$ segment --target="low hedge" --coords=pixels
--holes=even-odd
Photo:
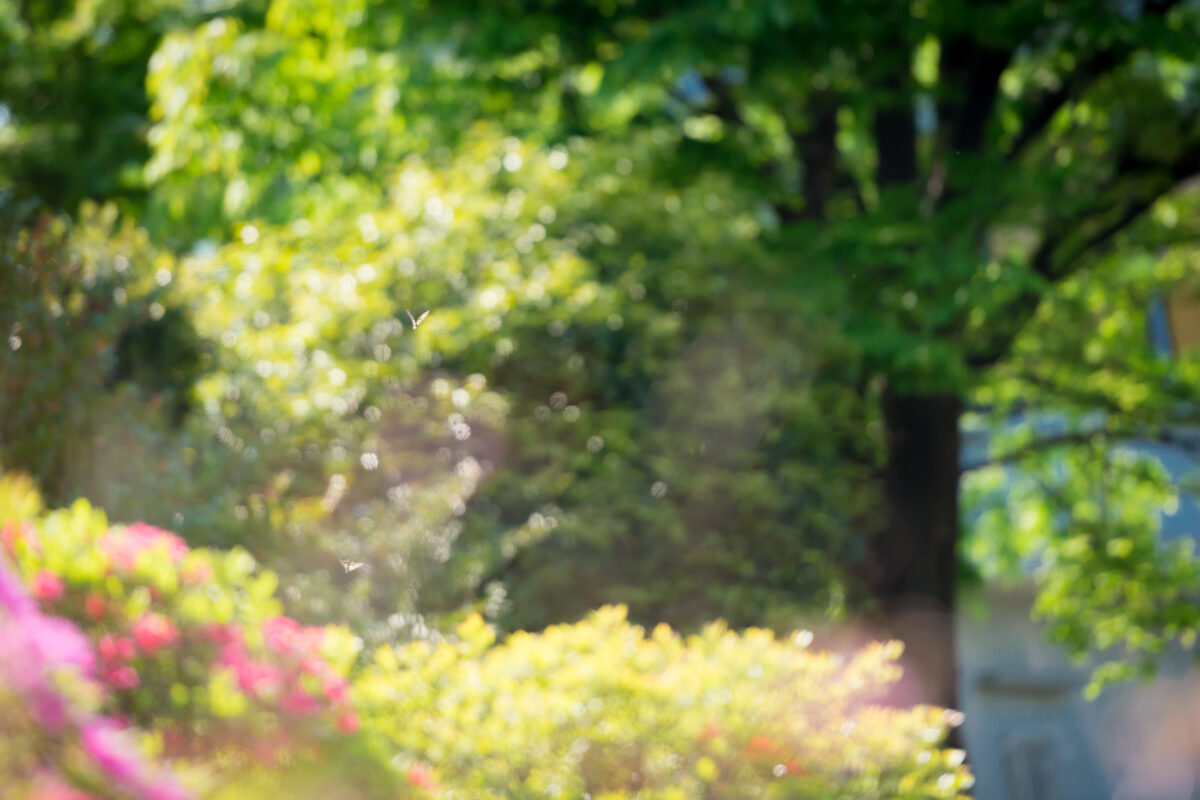
[[[933,707],[889,708],[879,703],[899,674],[900,643],[874,644],[849,657],[811,649],[811,633],[780,640],[767,630],[730,631],[718,622],[687,638],[662,625],[650,632],[629,622],[624,607],[604,607],[578,623],[497,639],[480,615],[469,616],[453,631],[364,654],[361,640],[346,628],[305,626],[282,614],[274,578],[243,551],[194,550],[175,534],[145,524],[115,525],[82,500],[65,510],[45,512],[28,478],[0,476],[0,732],[0,777],[19,797],[48,798],[319,798],[565,798],[666,800],[756,798],[958,798],[973,783],[960,751],[938,746],[962,715]]]

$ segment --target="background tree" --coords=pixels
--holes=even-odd
[[[1196,626],[1190,556],[1154,549],[1152,511],[1171,491],[1160,471],[1111,455],[1108,444],[1125,436],[1158,436],[1195,391],[1195,362],[1154,360],[1140,324],[1143,300],[1194,272],[1195,175],[1200,151],[1194,58],[1200,11],[1187,2],[782,2],[369,3],[275,0],[262,15],[222,16],[166,36],[147,67],[152,125],[143,223],[181,253],[180,284],[202,333],[218,343],[215,373],[198,387],[197,455],[211,476],[239,475],[234,514],[182,515],[198,536],[244,538],[298,560],[293,598],[318,596],[313,615],[350,600],[379,620],[396,607],[450,609],[479,594],[511,625],[538,625],[614,598],[630,600],[635,616],[691,623],[720,613],[736,624],[873,602],[893,631],[908,639],[931,699],[953,705],[951,625],[961,539],[959,433],[968,404],[1003,417],[1030,407],[1064,412],[1066,435],[1037,443],[1027,428],[996,459],[1077,476],[1065,487],[1035,480],[1011,526],[992,513],[978,529],[1054,559],[1042,605],[1060,635],[1077,648],[1123,643],[1149,652]],[[461,481],[449,510],[414,514],[400,460],[384,470],[385,448]],[[330,593],[305,582],[320,570],[302,554],[357,554],[375,564],[378,583]],[[1093,607],[1079,592],[1102,573],[1113,592]],[[429,557],[405,557],[384,531],[404,531]],[[468,454],[489,478],[482,491],[456,471]],[[996,498],[997,472],[982,470],[971,492]],[[407,310],[434,309],[422,328],[399,334]],[[416,563],[428,563],[431,591],[412,599]],[[404,415],[443,414],[436,435]],[[427,368],[442,370],[447,383],[419,386]],[[1098,430],[1079,418],[1097,407],[1107,414]],[[1096,514],[1120,490],[1122,515]],[[402,500],[371,504],[391,488]]]
[[[146,77],[149,60],[165,33],[214,17],[261,18],[265,4],[257,0],[162,2],[158,0],[91,0],[81,3],[50,1],[20,2],[8,0],[0,5],[0,189],[16,198],[35,198],[50,210],[74,213],[84,199],[119,202],[128,210],[137,210],[144,195],[143,166],[147,157],[148,104]]]

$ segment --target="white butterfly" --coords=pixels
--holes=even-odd
[[[414,330],[423,322],[430,312],[427,310],[422,313],[418,318],[414,318],[410,310],[406,310]]]
[[[363,566],[363,562],[360,562],[344,560],[339,559],[339,560],[345,571],[347,573],[357,570]]]

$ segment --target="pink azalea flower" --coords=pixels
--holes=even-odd
[[[142,797],[146,800],[187,800],[191,796],[174,781],[169,779],[164,779],[144,787],[142,791]]]
[[[279,654],[294,653],[301,655],[313,655],[319,651],[324,641],[324,628],[303,626],[291,618],[284,616],[278,616],[265,621],[262,625],[263,637],[269,649]]]
[[[243,640],[240,628],[235,624],[225,624],[209,622],[202,625],[202,636],[210,643],[223,646],[233,643],[239,643]]]
[[[24,694],[28,701],[30,710],[33,717],[42,727],[51,732],[59,732],[67,722],[67,705],[65,700],[56,690],[45,683],[43,679],[26,688]]]
[[[105,604],[102,596],[95,592],[89,592],[86,597],[84,605],[87,616],[93,620],[99,621],[105,615]]]
[[[220,658],[219,660],[221,664],[235,668],[243,664],[247,659],[247,655],[244,649],[240,643],[236,641],[229,641],[222,645]]]
[[[281,683],[281,677],[278,669],[273,665],[261,662],[251,661],[243,661],[235,667],[239,687],[244,691],[257,694],[276,691]]]
[[[173,561],[179,562],[188,554],[189,548],[181,537],[171,532],[143,523],[135,523],[124,528],[125,535],[143,543],[148,547],[159,545],[165,545]]]
[[[63,597],[64,585],[60,576],[51,571],[43,569],[34,576],[31,582],[31,593],[39,600],[46,602],[55,602]]]
[[[278,616],[267,620],[262,625],[262,633],[267,646],[273,651],[281,654],[290,651],[299,638],[301,626],[294,620],[285,616]]]
[[[126,665],[109,669],[106,673],[105,678],[106,682],[115,689],[122,690],[127,690],[135,688],[140,684],[140,677],[136,669],[131,666]]]
[[[430,791],[436,788],[436,782],[430,769],[423,764],[418,763],[411,765],[407,773],[407,778],[410,784],[419,790]]]
[[[81,742],[85,751],[98,768],[114,781],[123,784],[128,784],[135,781],[141,770],[141,765],[139,755],[119,729],[106,720],[98,720],[87,723],[81,730]]]
[[[0,607],[14,615],[22,615],[35,611],[34,605],[20,580],[6,569],[0,566]]]
[[[80,740],[84,750],[92,761],[112,783],[127,789],[134,796],[151,800],[186,800],[190,797],[168,774],[153,770],[144,761],[134,745],[134,740],[111,720],[97,719],[85,723],[80,730]]]
[[[139,648],[148,655],[170,646],[178,640],[178,630],[170,619],[158,614],[148,613],[134,623],[131,632]]]
[[[0,615],[0,682],[15,696],[25,698],[34,717],[42,726],[54,731],[60,730],[67,720],[67,705],[52,679],[53,672],[63,669],[73,669],[90,678],[94,667],[94,656],[87,638],[67,619],[42,615],[15,576],[0,562],[0,605],[5,613]]]
[[[347,711],[340,715],[337,720],[337,728],[344,733],[349,734],[355,733],[360,728],[360,719],[356,713],[352,711]]]
[[[125,527],[111,530],[102,542],[102,547],[107,556],[120,568],[126,570],[132,569],[141,553],[158,547],[164,548],[172,562],[180,563],[190,551],[185,542],[177,535],[159,528],[142,523],[136,523]]]
[[[240,642],[242,639],[242,633],[240,627],[235,624],[206,623],[204,630],[205,637],[211,642],[215,644],[225,644],[233,642]]]
[[[63,618],[38,615],[29,619],[26,626],[29,640],[25,647],[26,656],[48,665],[73,667],[89,678],[93,673],[95,661],[90,642],[74,624]]]
[[[101,657],[105,662],[128,661],[135,656],[135,646],[133,640],[127,637],[119,637],[112,634],[106,634],[98,641],[97,648]]]
[[[295,715],[313,714],[320,710],[320,703],[313,697],[307,693],[297,688],[292,688],[284,697],[281,703],[281,707],[284,712]]]
[[[53,735],[61,732],[68,724],[77,731],[84,751],[111,784],[131,796],[153,800],[187,800],[188,796],[167,772],[152,771],[115,720],[95,717],[86,707],[70,707],[55,678],[60,671],[72,670],[91,680],[95,658],[88,639],[71,621],[41,613],[12,573],[0,561],[0,684],[19,701],[24,701],[34,720]],[[32,797],[41,800],[90,800],[90,796],[74,790],[56,776],[48,773],[36,779]],[[133,641],[108,634],[99,645],[108,668],[126,655],[133,656]],[[136,680],[136,672],[126,666],[116,670],[117,682]]]
[[[21,536],[20,528],[13,522],[9,522],[0,527],[0,541],[5,549],[11,556],[15,551],[15,544]]]
[[[329,672],[329,664],[323,659],[315,657],[310,657],[303,660],[300,666],[301,671],[310,675],[322,675]]]
[[[90,678],[94,665],[94,657],[87,639],[69,620],[32,613],[12,618],[0,631],[4,646],[0,656],[0,668],[7,667],[3,678],[12,692],[25,698],[34,717],[41,725],[51,731],[58,731],[67,723],[68,713],[67,703],[52,680],[52,675],[59,670],[73,669]]]
[[[332,703],[341,703],[346,699],[347,695],[348,684],[346,680],[338,676],[330,676],[325,677],[323,688],[326,696]]]

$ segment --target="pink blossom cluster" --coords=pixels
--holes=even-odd
[[[188,554],[189,548],[182,538],[171,532],[143,523],[136,523],[131,525],[111,529],[101,541],[101,548],[110,561],[122,569],[129,570],[135,566],[138,557],[145,551],[161,548],[165,551],[173,563],[179,564]]]
[[[349,685],[324,656],[325,628],[305,626],[286,616],[277,616],[262,622],[257,636],[237,622],[178,626],[172,618],[170,601],[156,586],[148,586],[152,607],[132,620],[127,617],[122,604],[99,588],[74,587],[83,597],[73,597],[62,576],[45,567],[26,574],[26,603],[33,597],[45,612],[52,607],[85,623],[95,636],[95,654],[88,648],[87,674],[120,700],[121,693],[137,691],[161,697],[166,685],[157,678],[160,669],[181,658],[207,666],[209,672],[228,671],[240,691],[261,710],[271,712],[291,721],[310,720],[319,725],[330,723],[346,734],[356,732],[360,723],[349,699]],[[139,580],[129,573],[144,553],[153,551],[165,554],[176,568],[182,586],[199,586],[213,580],[213,568],[204,554],[192,554],[184,541],[173,533],[149,525],[139,524],[100,530],[92,542],[122,581]],[[16,555],[41,552],[35,527],[8,524],[0,532],[0,543]],[[202,745],[187,729],[166,723],[163,730],[169,752],[185,752]],[[222,736],[237,735],[225,724]],[[261,715],[243,720],[253,727]],[[97,734],[89,741],[102,742],[106,737]]]
[[[139,656],[149,657],[174,645],[179,637],[178,630],[171,620],[159,614],[146,613],[133,623],[130,636],[121,636],[111,633],[104,634],[96,644],[101,663],[101,676],[105,683],[117,690],[130,690],[140,685],[140,676],[132,662]]]
[[[0,562],[0,678],[11,696],[25,702],[31,720],[43,733],[61,743],[76,742],[104,782],[144,800],[183,800],[189,796],[169,773],[148,763],[136,749],[130,735],[118,721],[97,714],[82,701],[95,676],[97,661],[86,636],[68,620],[43,614],[6,566]],[[89,796],[72,788],[54,773],[53,764],[46,764],[34,780],[35,797],[81,800]]]
[[[329,711],[335,712],[337,728],[349,734],[358,729],[359,720],[349,703],[348,682],[336,673],[321,653],[325,632],[323,628],[302,625],[287,616],[277,616],[264,622],[260,630],[270,658],[256,658],[247,646],[243,630],[236,625],[210,626],[209,639],[220,646],[219,664],[233,673],[240,689],[258,702],[276,705],[284,714],[296,717],[312,716]]]

